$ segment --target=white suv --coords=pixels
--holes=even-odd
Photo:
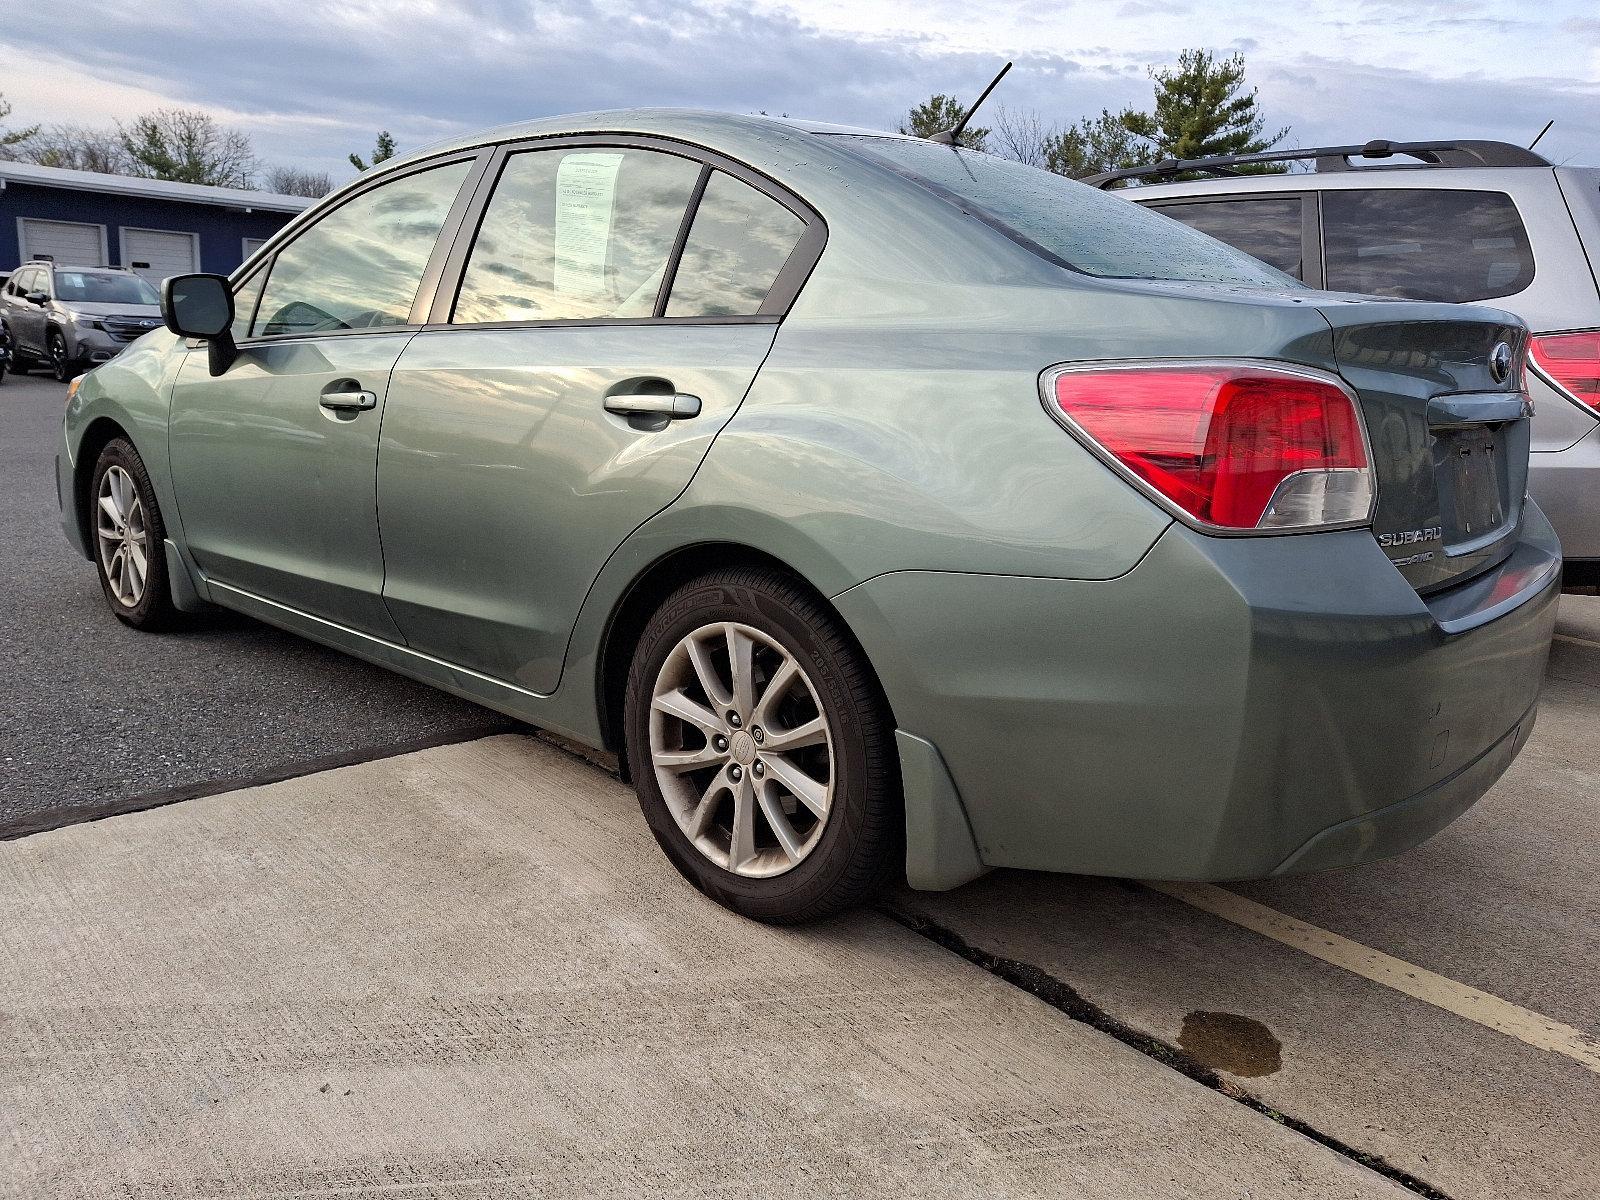
[[[1381,143],[1163,163],[1097,176],[1085,182],[1108,188],[1127,183],[1126,197],[1223,240],[1318,288],[1402,298],[1487,303],[1520,316],[1534,332],[1529,386],[1536,403],[1529,489],[1563,541],[1568,584],[1600,584],[1600,215],[1600,168],[1555,166],[1528,148],[1482,141]],[[1314,170],[1283,174],[1248,174],[1263,163],[1310,162]]]

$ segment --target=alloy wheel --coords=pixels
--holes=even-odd
[[[66,344],[63,336],[59,332],[51,334],[48,344],[50,363],[54,376],[58,382],[66,382],[69,377],[69,367]]]
[[[148,571],[149,546],[143,506],[133,476],[120,465],[110,465],[102,475],[97,497],[97,528],[100,562],[111,591],[118,603],[129,609],[137,607],[144,595]]]
[[[655,778],[668,807],[683,833],[702,855],[717,866],[743,877],[762,878],[782,874],[802,862],[818,844],[828,821],[834,792],[832,734],[811,682],[793,655],[767,634],[740,622],[720,622],[700,627],[681,639],[663,661],[651,697],[649,744]]]

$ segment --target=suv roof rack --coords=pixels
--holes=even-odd
[[[20,264],[16,270],[24,266],[35,266],[48,267],[60,270],[68,270],[84,272],[93,271],[107,271],[130,272],[131,268],[119,265],[88,265],[80,266],[56,260],[53,256],[45,254],[39,254]]]
[[[1166,159],[1148,166],[1105,172],[1088,177],[1082,181],[1103,190],[1112,184],[1131,179],[1153,179],[1193,172],[1222,176],[1244,174],[1234,168],[1267,163],[1314,160],[1317,173],[1357,170],[1354,159],[1383,160],[1403,155],[1415,161],[1391,165],[1403,168],[1432,167],[1491,167],[1552,166],[1548,160],[1528,149],[1506,142],[1479,140],[1400,142],[1374,140],[1360,145],[1284,150],[1187,160]]]

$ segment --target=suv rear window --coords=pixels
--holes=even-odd
[[[1524,290],[1534,279],[1534,262],[1526,231],[1511,198],[1501,192],[1398,189],[1324,190],[1321,199],[1327,289],[1401,298],[1465,302],[1508,296]]]
[[[958,149],[926,141],[853,134],[830,134],[866,158],[910,178],[979,217],[1048,261],[1086,274],[1107,277],[1212,282],[1276,289],[1302,287],[1296,280],[1227,245],[1123,199],[1053,173],[977,151]]]

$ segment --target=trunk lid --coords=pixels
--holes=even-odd
[[[1318,303],[1319,311],[1332,327],[1337,370],[1356,392],[1365,417],[1378,492],[1373,535],[1402,574],[1421,593],[1467,579],[1501,561],[1514,546],[1520,526],[1528,473],[1531,409],[1524,392],[1523,365],[1529,334],[1515,316],[1488,308],[1413,302],[1340,298]],[[1492,359],[1501,342],[1508,346],[1510,367],[1501,375]]]

